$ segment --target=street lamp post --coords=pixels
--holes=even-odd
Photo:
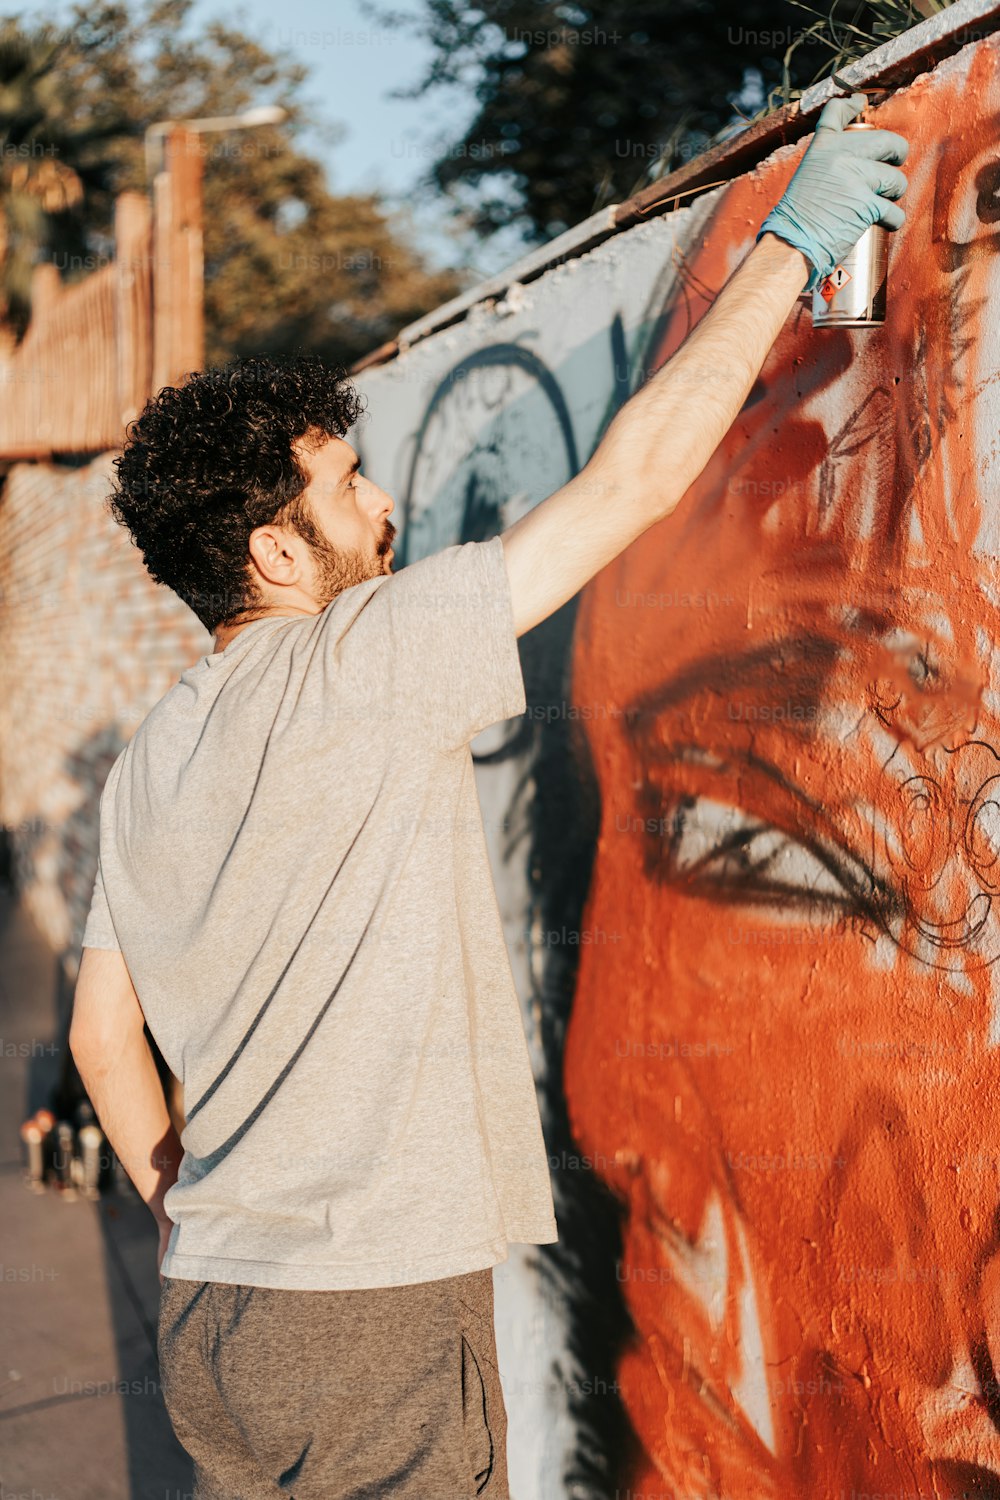
[[[282,106],[273,105],[256,107],[236,115],[180,120],[167,120],[154,123],[146,129],[144,140],[147,178],[152,178],[163,166],[163,138],[178,127],[195,134],[248,128],[279,123],[286,118],[287,112]],[[159,159],[154,168],[153,154],[157,147]]]
[[[153,389],[157,390],[174,383],[201,366],[204,353],[202,215],[202,157],[194,142],[195,135],[211,131],[225,131],[281,122],[287,115],[281,106],[264,106],[238,115],[158,122],[148,127],[145,134],[146,170],[152,181],[154,211],[153,274]]]

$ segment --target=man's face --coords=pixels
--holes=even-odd
[[[391,571],[394,554],[391,544],[397,532],[389,519],[394,503],[388,495],[360,473],[360,460],[354,449],[340,437],[321,438],[301,439],[296,445],[296,454],[310,481],[300,499],[306,507],[296,529],[309,548],[304,585],[313,599],[323,608],[344,589]]]

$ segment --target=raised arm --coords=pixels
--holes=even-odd
[[[670,515],[706,464],[739,412],[798,294],[830,272],[871,223],[899,228],[905,216],[894,201],[906,188],[906,177],[888,161],[904,162],[908,150],[904,138],[886,130],[845,133],[843,128],[866,104],[863,94],[848,99],[831,101],[821,113],[814,137],[782,199],[765,220],[755,246],[677,352],[616,414],[592,457],[576,477],[509,528],[502,537],[518,636],[544,620],[649,527]]]

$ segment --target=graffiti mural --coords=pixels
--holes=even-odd
[[[528,712],[474,743],[484,819],[541,1099],[561,1234],[558,1246],[529,1247],[497,1271],[498,1342],[513,1434],[511,1477],[515,1500],[646,1500],[1000,1496],[1000,811],[1000,518],[1000,42],[973,43],[884,102],[876,122],[909,136],[907,227],[891,244],[888,320],[882,329],[814,330],[805,301],[791,315],[737,421],[675,514],[635,543],[562,612],[522,640]],[[492,535],[558,486],[588,458],[615,408],[680,345],[744,254],[800,157],[799,145],[677,211],[610,241],[363,376],[372,419],[356,435],[370,473],[396,496],[408,561],[455,541]]]

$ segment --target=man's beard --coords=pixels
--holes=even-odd
[[[336,548],[305,516],[297,522],[296,528],[310,547],[316,570],[314,594],[318,602],[325,608],[335,597],[346,589],[384,574],[386,570],[385,560],[396,533],[395,527],[387,520],[384,524],[384,530],[373,554],[367,554],[358,549],[349,551]]]

